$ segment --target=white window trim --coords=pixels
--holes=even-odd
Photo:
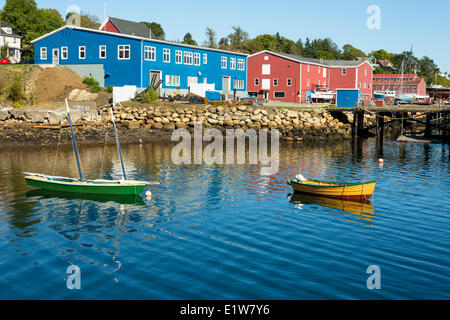
[[[47,47],[41,47],[40,50],[40,56],[41,60],[47,60],[48,56],[47,53]],[[44,54],[45,52],[45,56]]]
[[[342,75],[347,75],[347,68],[342,68]]]
[[[273,93],[273,97],[277,99],[286,99],[286,92],[284,91],[276,91]],[[274,96],[277,94],[276,93],[284,93],[284,97],[278,97]]]
[[[180,50],[176,50],[175,53],[175,63],[178,64],[183,64],[183,52]],[[179,62],[177,58],[180,58],[180,60]]]
[[[203,64],[205,64],[206,65],[208,60],[208,56],[205,52],[203,55]]]
[[[183,58],[183,63],[186,65],[193,65],[193,53],[194,52],[184,51]],[[188,62],[186,62],[187,60],[188,57]],[[189,63],[189,59],[190,57],[190,61]]]
[[[169,87],[180,87],[181,79],[181,77],[176,75],[166,75],[166,81],[165,85]],[[177,81],[174,82],[175,78]],[[167,81],[170,80],[172,81]]]
[[[227,69],[228,62],[228,58],[223,56],[221,58],[221,68],[223,69]]]
[[[290,86],[288,87],[292,86],[292,79],[290,78],[288,78],[286,82],[287,86]],[[289,83],[290,80],[290,85]]]
[[[149,46],[145,46],[144,49],[144,60],[147,61],[156,61],[156,47]],[[147,58],[147,54],[148,52],[148,56]],[[152,57],[153,54],[153,59]]]
[[[255,78],[254,81],[254,86],[260,86],[259,78]]]
[[[239,59],[237,60],[238,62],[238,70],[242,71],[245,70],[245,60],[243,59]]]
[[[279,79],[275,78],[273,80],[273,86],[276,87],[278,86],[278,80]]]
[[[86,59],[86,46],[79,46],[79,59],[82,60]],[[84,57],[81,57],[81,53],[82,49],[85,49],[83,50],[84,54]]]
[[[106,59],[107,56],[106,51],[106,45],[100,45],[99,48],[99,59]],[[104,49],[105,56],[103,58],[101,55],[102,51],[103,47]]]
[[[199,53],[194,53],[194,57],[193,58],[195,67],[196,66],[200,66],[201,64],[201,54]],[[196,59],[199,62],[197,63],[196,64]]]
[[[243,80],[234,80],[234,89],[239,90],[243,90],[245,86],[245,81]]]
[[[68,48],[67,46],[63,46],[62,48],[61,46],[61,60],[67,60],[68,58]],[[66,57],[64,57],[63,53],[65,52],[66,53]]]
[[[118,50],[117,54],[118,60],[130,60],[131,58],[131,46],[129,45],[118,45]],[[129,52],[129,57],[127,58],[123,57],[125,58],[120,58],[120,47],[124,47],[124,51],[127,47]],[[125,50],[124,52],[126,52]]]
[[[231,70],[235,70],[236,68],[236,58],[230,58],[230,68]]]
[[[166,63],[170,63],[171,61],[171,50],[166,48],[164,48],[163,51],[163,62]],[[165,58],[168,57],[168,60]]]

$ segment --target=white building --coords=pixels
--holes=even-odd
[[[9,24],[5,23],[0,23],[0,47],[3,47],[6,43],[8,47],[7,53],[7,57],[11,63],[16,63],[20,62],[21,58],[21,41],[22,37],[17,34],[13,32],[12,28]]]

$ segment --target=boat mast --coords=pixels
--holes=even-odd
[[[76,142],[72,125],[69,107],[67,99],[65,99],[66,106],[68,118],[70,126],[73,144],[74,149],[77,162],[78,169],[80,178],[81,181],[82,179],[82,174],[80,162],[79,158],[78,153]]]
[[[113,110],[114,109],[110,108],[110,112],[114,128],[116,139],[117,146],[119,153],[123,174],[123,179],[126,180],[127,180],[126,173],[123,161],[118,135],[114,117]]]

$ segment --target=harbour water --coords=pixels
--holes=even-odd
[[[174,165],[171,160],[171,145],[164,143],[124,146],[122,150],[129,178],[159,181],[160,186],[151,186],[152,200],[103,197],[71,196],[34,190],[26,186],[21,171],[77,176],[72,148],[53,149],[11,150],[0,152],[0,299],[450,299],[450,151],[448,145],[401,144],[386,141],[381,155],[372,139],[361,143],[281,144],[280,149],[280,170],[276,176],[261,176],[259,165]],[[298,174],[323,180],[352,181],[378,180],[372,203],[359,204],[308,197],[291,197],[286,180]],[[80,153],[83,169],[88,178],[121,177],[120,161],[115,146],[101,147],[80,147]],[[68,290],[66,269],[73,264],[81,268],[81,290]],[[369,275],[366,271],[373,264],[381,269],[381,290],[369,290],[366,283]],[[376,160],[385,159],[381,167]]]

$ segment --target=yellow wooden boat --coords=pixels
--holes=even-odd
[[[350,200],[366,200],[371,198],[374,192],[376,182],[372,181],[363,183],[334,183],[315,180],[305,180],[301,181],[297,179],[288,180],[288,184],[293,188],[294,192],[325,197]]]

